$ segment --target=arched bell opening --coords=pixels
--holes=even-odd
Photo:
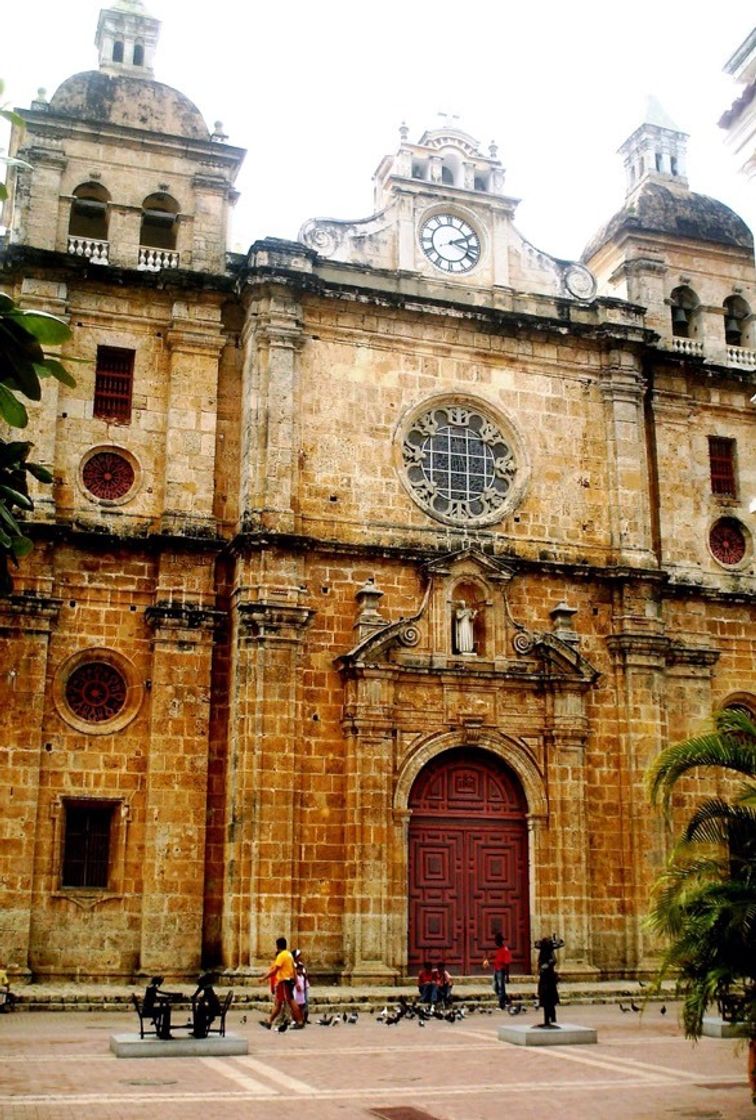
[[[69,219],[68,236],[103,241],[107,241],[109,220],[108,207],[110,196],[106,188],[98,183],[92,181],[81,184],[74,189]]]
[[[147,197],[143,202],[140,241],[141,246],[171,251],[176,249],[178,230],[178,216],[180,208],[178,202],[168,194],[158,192]]]

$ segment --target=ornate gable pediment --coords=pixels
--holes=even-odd
[[[346,677],[358,675],[366,669],[427,675],[513,678],[541,683],[567,682],[584,687],[592,685],[600,674],[578,651],[579,636],[572,628],[573,609],[562,603],[551,612],[554,632],[533,632],[512,617],[507,598],[507,588],[516,571],[504,562],[472,547],[435,558],[422,566],[421,575],[426,587],[416,612],[392,622],[383,619],[377,606],[383,592],[371,581],[357,592],[359,610],[355,626],[360,640],[335,662]]]

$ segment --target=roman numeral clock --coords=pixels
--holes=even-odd
[[[435,214],[421,224],[419,232],[420,242],[424,253],[435,267],[447,273],[466,273],[479,263],[481,249],[479,235],[469,223],[455,214],[444,212]]]

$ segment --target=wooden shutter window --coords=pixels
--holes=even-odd
[[[93,416],[123,423],[130,423],[131,416],[134,360],[134,351],[115,347],[99,346],[97,350],[97,359]]]
[[[72,888],[106,888],[108,884],[110,838],[113,806],[86,807],[69,803],[66,807],[65,822],[65,833],[62,876],[62,886]]]
[[[713,495],[732,497],[736,497],[735,458],[735,450],[736,440],[725,437],[719,437],[709,436],[710,477],[711,481],[711,491]]]

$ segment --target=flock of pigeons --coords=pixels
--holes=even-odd
[[[486,1015],[494,1015],[495,1008],[471,1004],[443,1008],[421,1003],[416,1000],[412,1003],[404,996],[400,996],[398,1004],[390,1008],[386,1006],[378,1014],[371,1008],[370,1013],[376,1022],[390,1026],[398,1024],[402,1020],[417,1021],[419,1027],[425,1027],[429,1020],[438,1020],[456,1023],[475,1013]],[[359,1021],[359,1012],[324,1014],[316,1021],[318,1026],[327,1027],[338,1026],[343,1024],[354,1025]],[[511,1017],[527,1013],[531,1008],[537,1010],[539,1006],[537,1000],[531,1003],[523,1000],[510,1000],[506,1010]],[[621,1013],[639,1013],[643,1010],[632,998],[628,1007],[620,1001],[618,1005]],[[290,1024],[288,1020],[283,1020],[275,1029],[280,1033],[286,1031]],[[662,1016],[667,1015],[667,1008],[664,1003],[659,1010]],[[242,1024],[248,1020],[245,1014],[241,1020]]]

